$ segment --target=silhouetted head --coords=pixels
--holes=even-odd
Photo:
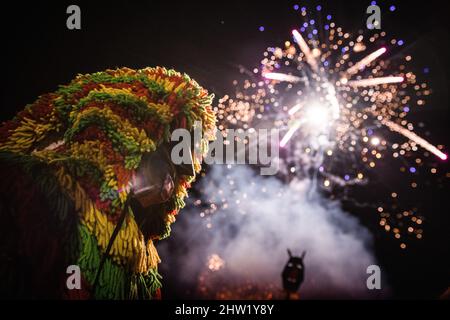
[[[288,251],[289,259],[285,266],[282,274],[283,286],[284,289],[289,292],[296,292],[299,288],[304,279],[304,265],[303,260],[306,253],[307,252],[303,252],[302,256],[300,257],[293,256],[289,248]]]

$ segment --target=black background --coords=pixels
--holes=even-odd
[[[136,68],[160,65],[187,73],[219,97],[233,91],[231,83],[238,73],[238,64],[251,68],[258,64],[265,47],[288,40],[290,30],[299,24],[300,18],[292,8],[295,2],[313,9],[318,1],[160,1],[84,2],[74,1],[22,2],[16,1],[2,8],[1,28],[2,86],[0,120],[7,120],[25,105],[34,101],[38,95],[55,90],[59,84],[67,83],[78,73],[88,73],[121,66]],[[397,242],[378,229],[376,216],[366,212],[361,219],[375,234],[375,253],[389,279],[393,298],[437,298],[450,284],[450,233],[448,178],[444,182],[429,185],[416,191],[411,200],[418,201],[427,219],[424,227],[426,235],[422,241],[415,242],[406,250],[400,250]],[[406,41],[419,69],[427,67],[431,70],[427,79],[434,93],[426,109],[412,114],[412,119],[426,123],[430,132],[429,139],[449,146],[448,113],[448,11],[443,1],[378,1],[382,9],[383,29],[402,38]],[[365,10],[371,1],[322,1],[323,11],[332,13],[335,20],[347,30],[356,30],[365,24]],[[79,4],[82,14],[82,30],[73,31],[66,29],[66,9],[69,4]],[[180,288],[171,279],[180,269],[164,273],[164,298],[184,298],[186,288]],[[385,183],[393,183],[402,178],[390,174]],[[439,171],[448,172],[448,163],[440,164]],[[394,3],[398,9],[391,14],[387,8]],[[365,192],[375,194],[380,190],[374,189]],[[265,28],[264,33],[257,30],[262,24]],[[177,241],[175,237],[165,241]],[[423,186],[428,178],[424,176]],[[347,209],[353,211],[350,203]]]

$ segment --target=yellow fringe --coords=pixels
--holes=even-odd
[[[0,151],[5,151],[5,150],[17,153],[24,153],[30,150],[33,146],[35,142],[38,142],[45,138],[47,133],[51,131],[55,131],[58,132],[61,126],[57,121],[53,111],[48,119],[41,119],[42,121],[46,120],[46,123],[39,123],[34,120],[25,117],[21,121],[20,125],[13,131],[6,141],[0,147]]]
[[[132,216],[128,215],[113,244],[110,253],[112,257],[113,261],[121,265],[131,267],[133,271],[143,273],[148,272],[150,268],[155,268],[160,261],[160,259],[151,239],[145,244],[144,237],[139,228],[135,220]],[[105,252],[114,229],[116,225],[107,219],[106,215],[100,211],[92,201],[88,198],[83,189],[77,182],[73,182],[72,178],[65,171],[62,166],[56,173],[59,182],[75,202],[75,207],[83,223],[87,228],[96,238],[101,252]]]

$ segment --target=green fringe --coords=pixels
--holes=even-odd
[[[95,299],[111,299],[115,300],[132,299],[152,299],[158,289],[162,286],[160,281],[161,277],[156,270],[152,270],[146,274],[140,273],[133,273],[125,266],[121,266],[113,262],[111,258],[106,258],[102,271],[99,276],[99,281],[95,293]],[[92,286],[101,260],[102,254],[98,247],[97,240],[87,229],[83,224],[79,224],[79,232],[81,240],[80,255],[77,263],[82,271],[83,276]]]

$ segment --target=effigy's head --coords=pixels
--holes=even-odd
[[[195,123],[201,123],[202,137],[199,149],[205,153],[209,139],[213,140],[216,120],[211,105],[213,96],[186,75],[163,68],[157,67],[138,70],[123,68],[90,74],[79,75],[67,85],[62,86],[55,92],[40,96],[37,100],[0,127],[0,152],[35,158],[53,168],[58,179],[74,200],[82,222],[89,232],[95,235],[101,248],[105,247],[113,228],[131,197],[132,219],[124,224],[124,241],[129,243],[116,260],[121,262],[121,255],[131,256],[142,248],[134,243],[133,236],[137,241],[161,239],[169,235],[171,224],[179,210],[185,205],[183,200],[191,183],[201,168],[201,153],[192,157],[193,163],[189,166],[175,166],[170,158],[172,131],[182,128],[192,132]],[[129,233],[133,234],[130,239],[125,238]]]

